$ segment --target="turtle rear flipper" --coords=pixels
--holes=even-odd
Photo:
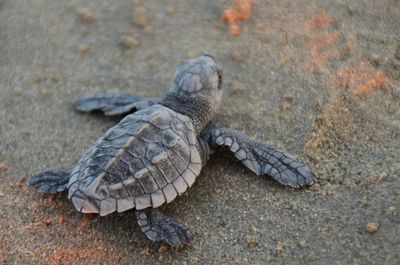
[[[73,105],[76,110],[84,112],[99,111],[103,112],[106,116],[110,116],[121,115],[132,113],[140,109],[148,107],[158,103],[161,100],[153,98],[146,98],[130,94],[124,93],[95,93],[93,94],[89,94],[79,97],[74,100]]]
[[[174,218],[166,216],[160,213],[157,209],[152,208],[148,208],[144,210],[135,211],[138,223],[141,229],[146,235],[150,240],[164,242],[168,244],[173,247],[180,248],[189,243],[194,239],[193,235],[187,226]]]
[[[66,190],[70,177],[70,173],[68,172],[63,171],[59,170],[50,170],[41,173],[32,177],[28,184],[31,188],[32,187],[36,188],[38,192],[45,193],[51,193],[62,192]]]

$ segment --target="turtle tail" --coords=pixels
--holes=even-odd
[[[62,192],[66,190],[70,177],[70,173],[68,172],[63,171],[59,170],[48,170],[50,171],[45,171],[39,174],[32,177],[28,184],[31,188],[32,187],[36,188],[38,192],[45,193],[51,193]]]

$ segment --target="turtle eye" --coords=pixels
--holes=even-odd
[[[219,67],[217,67],[218,83],[218,88],[219,90],[222,89],[223,79],[222,73],[222,69]]]

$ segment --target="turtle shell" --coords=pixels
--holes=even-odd
[[[115,211],[122,212],[134,208],[139,210],[150,207],[154,208],[170,202],[192,185],[201,171],[202,165],[197,136],[190,118],[161,105],[154,105],[127,116],[116,125],[110,129],[87,150],[71,173],[70,180],[68,184],[69,192],[68,196],[72,201],[77,210],[86,213],[99,213],[105,215]]]

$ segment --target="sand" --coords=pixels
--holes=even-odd
[[[400,3],[393,0],[317,1],[255,0],[251,15],[233,25],[225,25],[221,19],[222,12],[232,7],[232,1],[201,1],[191,0],[157,1],[0,0],[0,264],[398,264],[400,257],[400,87]],[[258,177],[244,167],[229,154],[217,152],[204,169],[194,186],[161,211],[187,223],[196,236],[194,243],[180,251],[148,241],[140,231],[132,212],[105,216],[84,216],[77,212],[65,195],[43,196],[27,188],[26,183],[33,174],[49,168],[71,169],[87,146],[119,120],[98,115],[81,114],[73,110],[71,103],[76,96],[91,92],[119,91],[154,97],[167,92],[175,68],[184,59],[195,57],[204,52],[212,54],[225,73],[223,103],[213,125],[238,129],[254,137],[274,144],[296,155],[308,164],[318,176],[318,183],[311,188],[299,190],[283,187],[266,177]]]

